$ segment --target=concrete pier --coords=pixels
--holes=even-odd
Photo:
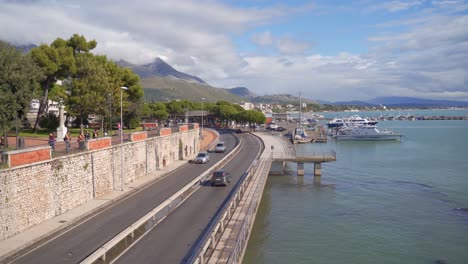
[[[318,163],[314,163],[314,176],[321,176],[321,169],[322,165],[321,167],[322,163],[320,162],[316,162]]]
[[[297,176],[304,176],[304,163],[302,162],[297,162]]]
[[[255,133],[263,142],[265,146],[264,150],[258,161],[248,174],[249,180],[245,180],[245,193],[237,199],[233,207],[229,206],[226,212],[223,213],[223,217],[228,216],[229,221],[220,221],[221,225],[217,227],[221,230],[218,242],[214,244],[208,240],[206,248],[207,255],[201,254],[202,257],[198,259],[197,264],[208,263],[241,263],[245,252],[251,231],[260,202],[268,175],[271,174],[272,164],[277,165],[278,169],[284,168],[285,162],[295,162],[297,165],[297,176],[304,176],[305,172],[304,167],[304,163],[314,163],[314,176],[321,176],[321,163],[336,160],[336,156],[335,151],[311,153],[302,153],[298,156],[293,145],[283,137],[260,133]],[[314,177],[314,184],[320,184],[320,177]],[[298,181],[304,181],[304,177],[299,177]],[[211,240],[215,240],[217,236],[212,236]]]

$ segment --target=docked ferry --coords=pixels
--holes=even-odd
[[[332,137],[338,140],[352,140],[373,141],[399,140],[401,140],[402,134],[400,133],[385,129],[380,130],[374,125],[359,125],[355,126],[347,126],[335,131]]]

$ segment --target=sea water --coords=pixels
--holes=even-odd
[[[285,176],[269,176],[262,198],[243,263],[397,263],[468,263],[468,212],[459,208],[468,208],[468,121],[427,121],[380,121],[379,127],[403,132],[404,136],[401,141],[389,142],[359,142],[330,140],[325,144],[312,144],[296,145],[297,151],[306,153],[318,150],[335,149],[338,161],[322,164],[322,177],[318,180],[313,178],[313,164],[305,164],[305,177],[296,177],[296,164],[287,165]]]

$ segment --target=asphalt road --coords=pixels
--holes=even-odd
[[[162,179],[152,184],[130,196],[97,213],[96,215],[81,223],[75,227],[57,236],[41,246],[15,259],[12,263],[78,263],[127,227],[147,213],[202,173],[224,156],[224,154],[216,154],[212,153],[210,162],[206,164],[188,164],[176,170]],[[221,140],[225,142],[229,151],[234,147],[236,140],[234,136],[228,133],[220,132]]]
[[[125,252],[115,263],[184,263],[193,249],[192,247],[202,235],[202,231],[206,228],[208,224],[224,201],[235,184],[251,164],[261,149],[261,142],[255,137],[249,134],[243,134],[244,142],[244,146],[239,154],[232,161],[225,165],[224,169],[232,174],[232,182],[226,187],[212,187],[210,183],[206,184],[199,189],[186,201],[144,237],[135,245]]]

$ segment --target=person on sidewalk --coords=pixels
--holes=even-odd
[[[97,139],[98,137],[98,133],[97,129],[94,129],[93,134],[93,139]]]
[[[49,134],[49,136],[48,143],[50,147],[51,145],[52,151],[55,151],[55,142],[56,140],[54,135],[51,131]]]
[[[78,137],[79,148],[82,152],[85,148],[85,137],[83,133],[81,132],[79,136]]]
[[[66,152],[69,153],[70,151],[70,149],[71,135],[69,131],[64,137],[64,139],[63,139],[66,145]]]

